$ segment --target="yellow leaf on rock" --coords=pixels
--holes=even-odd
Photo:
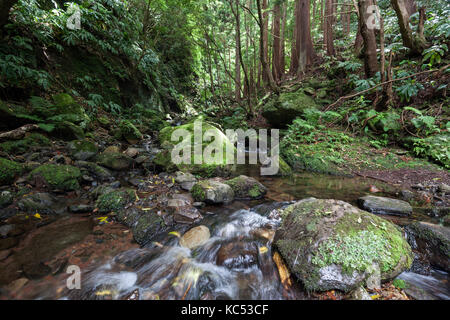
[[[38,219],[42,219],[42,218],[39,213],[37,213],[33,216]]]
[[[169,232],[169,235],[173,235],[179,238],[181,237],[180,233],[175,231],[171,231],[173,232]]]
[[[264,254],[264,253],[268,252],[268,248],[264,246],[262,247],[260,247],[259,250],[260,254]]]

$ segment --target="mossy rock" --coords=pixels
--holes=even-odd
[[[101,116],[96,120],[100,123],[99,124],[105,127],[109,126],[111,123],[110,119],[105,116]]]
[[[306,289],[310,291],[324,291],[336,289],[348,292],[365,283],[375,270],[379,270],[381,280],[389,280],[394,278],[402,272],[410,268],[413,260],[413,255],[410,247],[399,228],[390,222],[379,217],[359,209],[345,202],[336,200],[321,200],[310,198],[298,202],[281,211],[282,223],[275,235],[274,244],[283,257],[292,273],[304,284]]]
[[[4,191],[0,192],[0,209],[1,209],[9,205],[13,202],[14,196],[14,195],[12,192],[8,191]]]
[[[318,108],[318,106],[314,100],[314,99],[309,96],[299,89],[297,92],[282,93],[278,96],[273,96],[263,107],[262,115],[274,128],[284,128],[296,118],[302,115],[305,109],[312,108]]]
[[[73,141],[68,144],[68,149],[74,159],[84,161],[89,159],[95,156],[98,152],[98,148],[96,144],[92,141],[86,139],[84,140],[77,140]]]
[[[54,130],[53,129],[52,134],[60,138],[67,140],[80,140],[85,138],[84,130],[79,126],[71,122],[67,121],[56,122]]]
[[[119,125],[120,132],[121,136],[127,140],[130,144],[134,144],[141,140],[143,137],[142,133],[137,129],[135,125],[134,125],[128,120],[123,120]]]
[[[235,155],[236,151],[234,146],[222,131],[210,123],[206,122],[200,117],[188,123],[175,127],[166,127],[159,132],[159,139],[161,146],[166,150],[161,154],[156,156],[154,161],[156,165],[164,167],[165,170],[170,172],[177,171],[190,172],[204,177],[223,176],[227,176],[235,170],[235,166],[227,163],[226,149],[231,150]],[[181,156],[184,147],[188,147],[191,152],[191,156],[190,163],[184,163],[176,164],[172,161],[171,154],[175,146]],[[202,134],[201,149],[201,154],[195,154],[194,149],[195,142],[194,137],[194,121],[198,121],[202,126],[201,130]],[[175,130],[179,130],[184,133],[178,142],[171,141],[171,137]],[[212,135],[218,139],[213,141],[215,148],[211,145],[211,142],[205,142],[203,138],[206,132]],[[205,150],[212,155],[212,159],[204,159]],[[222,155],[208,152],[214,149],[223,151]]]
[[[125,170],[131,167],[133,163],[133,159],[126,155],[121,153],[107,152],[103,152],[102,154],[98,155],[96,159],[98,164],[107,168],[119,171],[121,170]]]
[[[32,112],[23,106],[8,103],[8,104],[0,100],[0,130],[7,129],[15,129],[23,125],[31,123],[36,123],[42,121],[42,118],[36,115],[33,115]]]
[[[107,169],[92,162],[82,161],[75,161],[75,166],[79,167],[82,173],[85,174],[92,175],[98,179],[102,181],[104,181],[111,180],[113,177],[110,171]]]
[[[199,202],[204,202],[216,204],[229,203],[234,200],[234,192],[230,185],[221,182],[213,179],[208,180],[204,180],[197,183],[194,186],[191,190],[191,193],[194,199]]]
[[[0,158],[0,185],[5,185],[12,184],[17,176],[19,176],[23,171],[23,166],[20,164],[14,161],[9,160],[4,158]]]
[[[38,147],[43,147],[51,145],[51,141],[46,137],[41,134],[37,133],[32,133],[28,135],[23,139],[12,141],[7,141],[0,144],[0,150],[1,150],[10,154],[21,154],[27,152],[29,152],[31,148]]]
[[[80,188],[79,181],[81,177],[81,173],[79,169],[73,166],[67,165],[47,164],[40,166],[32,171],[29,176],[29,180],[33,181],[36,184],[40,184],[42,183],[48,187],[53,190],[70,191],[77,190]]]
[[[229,185],[234,191],[235,199],[259,199],[263,197],[267,192],[267,188],[255,179],[247,176],[242,175],[225,182],[225,184]]]
[[[117,212],[123,209],[128,204],[136,200],[136,196],[134,190],[130,189],[120,189],[122,190],[117,190],[102,194],[103,195],[99,196],[96,202],[96,207],[98,208],[98,212],[102,214],[113,212]]]

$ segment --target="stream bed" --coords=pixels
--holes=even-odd
[[[270,215],[273,210],[289,204],[293,201],[311,197],[343,200],[355,205],[357,198],[367,194],[370,186],[376,186],[384,196],[396,197],[399,190],[386,184],[363,178],[330,176],[311,173],[299,173],[289,178],[273,177],[259,177],[253,168],[246,167],[240,173],[255,177],[268,188],[268,192],[264,200],[244,201],[235,201],[229,205],[204,207],[201,211],[204,217],[199,224],[209,227],[211,238],[201,246],[191,250],[179,245],[179,236],[188,229],[174,229],[159,235],[152,242],[141,248],[132,241],[125,227],[117,227],[120,240],[112,240],[119,243],[111,251],[108,244],[92,240],[96,259],[81,259],[81,289],[69,290],[66,285],[69,275],[60,271],[44,278],[17,283],[20,279],[8,285],[6,290],[0,291],[0,298],[33,299],[312,299],[296,281],[287,286],[281,281],[271,244],[274,233],[280,221]],[[430,276],[425,276],[406,271],[400,277],[413,285],[417,293],[421,292],[423,299],[450,299],[449,277],[447,273],[433,269]],[[75,243],[93,231],[88,223],[89,216],[72,216],[74,228],[68,228]],[[53,247],[65,239],[58,227],[45,231],[45,240],[38,245]],[[396,224],[404,225],[414,220],[434,222],[432,218],[416,210],[410,218],[383,216]],[[64,264],[61,268],[63,272],[68,265]],[[67,255],[75,254],[73,248]],[[63,246],[50,252],[61,250]],[[35,260],[41,259],[37,253]]]

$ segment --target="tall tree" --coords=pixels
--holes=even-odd
[[[312,64],[315,54],[311,35],[310,26],[310,0],[298,0],[298,11],[296,12],[296,16],[297,34],[299,42],[299,50],[298,54],[299,64],[299,71],[304,71],[306,67]]]
[[[240,102],[241,98],[241,70],[240,53],[241,49],[240,26],[240,20],[239,5],[238,0],[236,0],[236,12],[235,17],[236,21],[235,25],[236,43],[235,66],[235,80],[236,78],[235,87],[235,97],[237,102]],[[229,4],[232,6],[232,3]]]
[[[258,15],[258,22],[260,33],[260,55],[261,69],[263,77],[262,77],[265,85],[267,89],[274,91],[277,89],[271,72],[269,66],[267,58],[266,43],[265,38],[267,34],[266,30],[266,21],[263,14],[263,8],[261,4],[261,0],[256,0]],[[267,5],[267,0],[263,0],[266,5]]]
[[[10,10],[14,4],[15,4],[19,1],[17,0],[0,0],[0,28],[1,28],[7,23],[9,16]]]
[[[411,54],[421,54],[426,47],[427,46],[425,38],[419,34],[414,34],[410,26],[409,22],[411,7],[409,0],[391,0],[391,3],[396,13],[401,34],[404,46],[410,49]]]
[[[333,25],[334,17],[333,0],[326,0],[325,7],[325,29],[324,40],[326,47],[327,55],[331,56],[335,56],[335,51],[333,39]]]
[[[372,77],[378,72],[377,49],[377,45],[375,33],[375,17],[374,12],[370,12],[369,10],[374,4],[373,0],[358,0],[359,20],[360,31],[363,39],[364,49],[363,47],[364,62],[365,72],[367,77]]]
[[[272,61],[272,72],[274,80],[277,84],[280,82],[282,74],[281,69],[281,53],[282,55],[281,48],[281,4],[279,0],[274,4],[273,13],[273,38]]]

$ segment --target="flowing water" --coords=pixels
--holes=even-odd
[[[241,172],[256,177],[269,188],[267,196],[264,200],[254,201],[237,201],[225,206],[208,206],[201,210],[205,218],[199,223],[209,228],[212,237],[203,245],[192,250],[179,246],[179,236],[175,233],[161,234],[145,247],[126,250],[113,258],[87,267],[82,270],[80,290],[66,290],[65,283],[67,277],[64,273],[50,281],[46,280],[35,281],[39,291],[33,298],[44,299],[239,299],[307,299],[312,297],[307,295],[298,283],[286,287],[281,281],[277,266],[273,259],[271,244],[273,234],[280,222],[269,214],[275,209],[287,205],[292,201],[310,197],[339,199],[355,204],[358,197],[367,194],[370,185],[375,185],[383,191],[383,195],[395,197],[396,190],[387,185],[360,178],[351,178],[305,173],[301,173],[289,178],[271,177],[259,177],[253,168],[247,167]],[[408,272],[402,274],[402,278],[411,282],[426,293],[426,298],[449,299],[448,274],[434,270],[430,276],[422,276]],[[411,218],[385,217],[402,226],[413,219],[424,220],[432,220],[427,215],[416,214]]]

